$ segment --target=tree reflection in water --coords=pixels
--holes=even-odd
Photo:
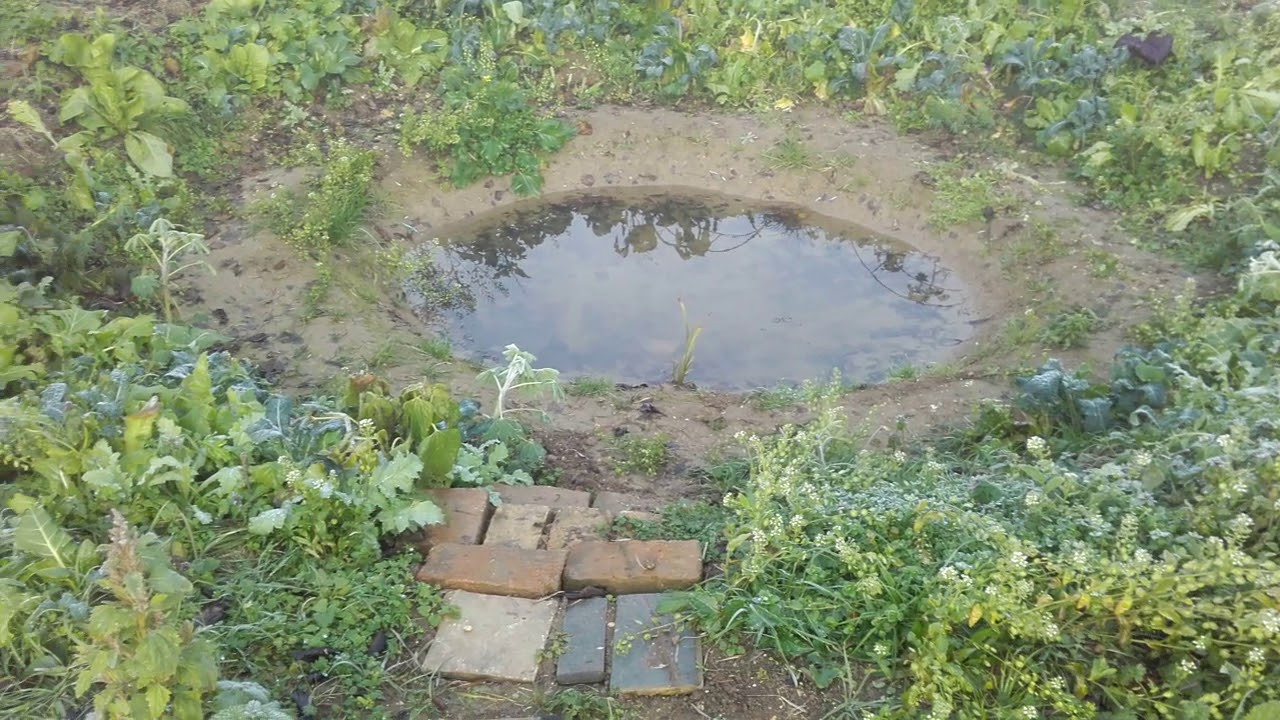
[[[625,202],[612,197],[590,196],[500,215],[496,223],[447,239],[441,252],[436,253],[429,283],[453,285],[453,292],[420,292],[416,295],[470,299],[472,305],[476,297],[509,296],[508,283],[529,278],[521,266],[530,251],[548,241],[564,237],[578,220],[596,237],[610,239],[615,253],[622,257],[650,253],[662,246],[671,248],[682,261],[736,250],[770,231],[811,239],[828,236],[822,228],[806,223],[802,212],[785,208],[752,211],[682,198],[651,198],[640,202]],[[946,307],[949,290],[943,285],[950,273],[935,261],[926,271],[919,268],[920,255],[876,243],[859,247],[861,239],[831,237],[852,244],[868,273],[889,292],[917,303]],[[909,278],[903,290],[892,287],[881,276],[903,274]],[[862,250],[870,248],[875,258],[873,264],[862,259]],[[908,258],[916,261],[908,268]]]

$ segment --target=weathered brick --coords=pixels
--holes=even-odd
[[[643,593],[685,588],[696,584],[701,578],[702,567],[700,543],[696,540],[678,541],[648,541],[628,540],[611,542],[599,541],[584,541],[570,547],[564,570],[564,586],[566,590],[575,590],[597,585],[614,594],[629,593]]]
[[[490,503],[487,491],[475,488],[446,488],[431,491],[432,500],[445,512],[445,524],[426,527],[419,548],[425,553],[433,546],[446,543],[475,544],[481,543],[493,508]]]
[[[591,497],[589,493],[582,491],[546,486],[496,485],[489,489],[497,493],[504,503],[544,505],[555,508],[564,507],[589,507]]]
[[[556,681],[563,685],[601,682],[605,679],[606,629],[608,602],[606,598],[596,597],[571,602],[566,606],[561,628],[565,636],[564,650],[557,660],[556,669]]]
[[[418,580],[438,585],[447,589],[459,589],[471,592],[530,598],[540,598],[559,591],[566,557],[566,550],[532,550],[502,546],[449,544],[441,544],[432,548],[417,574]]]
[[[663,504],[652,497],[613,492],[603,491],[596,494],[591,506],[615,513],[627,511],[657,512]]]
[[[544,505],[533,505],[505,503],[495,509],[489,523],[484,542],[485,546],[498,545],[528,549],[537,549],[542,541],[543,534],[550,517],[550,508]]]
[[[698,636],[689,628],[675,624],[671,615],[657,614],[657,607],[664,596],[660,594],[621,595],[617,601],[611,661],[610,691],[619,694],[646,695],[674,695],[691,693],[702,685],[700,642]]]
[[[423,668],[449,678],[530,682],[535,680],[541,652],[545,646],[555,616],[557,601],[492,596],[454,590],[445,595],[445,602],[458,609],[458,615],[442,622],[422,662]]]
[[[605,539],[611,516],[608,512],[596,508],[581,507],[557,509],[547,537],[546,548],[551,549],[566,548],[581,541]]]

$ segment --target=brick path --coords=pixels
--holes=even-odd
[[[614,493],[590,493],[542,486],[499,486],[488,489],[443,489],[432,492],[447,521],[426,531],[418,546],[427,556],[416,577],[446,590],[446,601],[459,609],[459,615],[442,623],[423,661],[424,669],[452,678],[533,682],[541,659],[549,653],[556,658],[555,681],[565,685],[608,682],[609,691],[619,694],[682,694],[701,687],[700,643],[696,635],[658,611],[663,591],[685,589],[701,581],[701,547],[697,541],[607,540],[608,527],[618,514],[640,515],[658,510],[648,498]]]

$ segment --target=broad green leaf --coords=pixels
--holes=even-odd
[[[20,517],[14,536],[14,544],[20,550],[40,558],[53,561],[60,567],[68,567],[75,548],[70,535],[56,524],[49,514],[40,506],[34,506]]]
[[[178,665],[181,653],[181,642],[173,629],[153,629],[147,633],[137,647],[135,658],[134,671],[140,680],[158,682],[171,677]]]
[[[140,170],[151,175],[159,177],[172,177],[173,158],[164,140],[150,133],[143,131],[131,131],[125,137],[126,150],[130,159]]]
[[[160,683],[153,683],[146,689],[146,699],[148,707],[152,717],[162,717],[170,699],[170,691]]]
[[[59,121],[63,123],[81,116],[93,110],[93,98],[88,87],[80,87],[72,90],[62,104],[59,113]]]
[[[383,512],[378,518],[384,532],[389,533],[400,533],[430,525],[440,524],[444,522],[443,512],[434,502],[424,500],[400,508]]]
[[[217,410],[212,389],[212,381],[210,373],[208,355],[202,352],[193,369],[181,383],[176,400],[180,426],[198,437],[203,437],[211,433],[211,419]]]
[[[422,478],[427,481],[444,479],[454,466],[458,453],[462,446],[462,438],[460,430],[455,427],[435,433],[423,440],[419,449],[419,457],[422,462]]]
[[[400,494],[412,489],[423,468],[423,462],[418,456],[407,453],[395,456],[390,460],[380,465],[373,471],[370,482],[375,487],[387,498],[395,498]]]
[[[142,408],[124,417],[124,450],[126,454],[132,454],[144,448],[151,440],[156,422],[161,412],[161,406],[158,396],[153,396]]]
[[[502,4],[503,10],[509,20],[516,25],[522,25],[524,20],[524,6],[522,0],[511,0]]]
[[[56,140],[47,128],[38,112],[27,102],[22,100],[11,100],[8,104],[8,112],[15,120],[47,138],[52,143],[56,145]]]
[[[127,606],[116,604],[103,604],[94,608],[91,614],[87,628],[90,635],[95,638],[107,638],[116,636],[133,627],[136,621],[134,614]]]
[[[251,533],[259,535],[266,535],[284,526],[289,516],[291,507],[285,506],[264,511],[255,516],[248,521],[248,528]]]
[[[1280,701],[1269,701],[1253,706],[1243,720],[1280,720]]]
[[[155,296],[156,291],[159,287],[159,277],[153,272],[147,271],[135,276],[131,279],[130,290],[133,295],[143,300],[148,300]]]

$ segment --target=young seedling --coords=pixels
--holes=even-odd
[[[173,282],[187,270],[200,266],[215,274],[214,269],[201,259],[183,263],[183,257],[189,253],[208,255],[210,250],[202,234],[178,231],[167,219],[160,218],[153,222],[147,232],[136,234],[126,242],[125,249],[131,253],[149,255],[154,267],[134,277],[131,284],[132,293],[145,300],[159,294],[165,321],[170,324],[178,312],[173,297]]]
[[[517,391],[536,397],[548,391],[556,401],[563,397],[563,391],[559,383],[559,371],[551,368],[533,368],[532,363],[537,359],[533,354],[521,350],[514,344],[509,344],[504,350],[507,366],[487,369],[478,375],[479,381],[492,380],[498,389],[498,394],[493,417],[499,419],[503,418],[507,412],[515,412],[506,408],[508,396]]]

